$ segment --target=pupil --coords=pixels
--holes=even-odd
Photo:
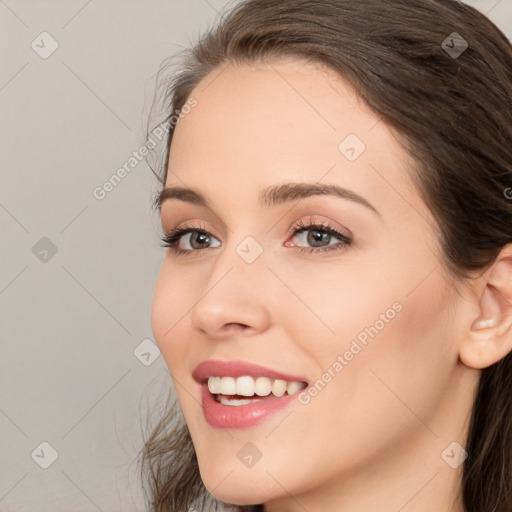
[[[328,238],[330,237],[329,233],[327,233],[324,231],[317,229],[316,230],[312,230],[310,231],[310,235],[308,237],[308,243],[313,246],[318,242],[322,242],[322,240],[328,242]]]
[[[197,236],[195,238],[191,238],[191,239],[193,242],[197,242],[200,246],[200,244],[204,244],[208,239],[208,235],[204,233],[197,232]]]

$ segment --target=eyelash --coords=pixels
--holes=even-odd
[[[319,230],[327,233],[330,235],[340,239],[341,243],[320,248],[297,247],[300,252],[312,253],[343,249],[351,245],[352,240],[325,222],[305,224],[300,220],[288,236],[293,237],[305,231],[312,230]],[[211,248],[201,249],[183,250],[178,247],[179,240],[185,233],[194,232],[211,235],[203,226],[185,225],[175,229],[161,238],[164,243],[160,246],[171,249],[175,255],[188,255],[206,250]]]

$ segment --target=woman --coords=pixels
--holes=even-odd
[[[180,114],[169,130],[156,205],[160,211],[166,249],[153,297],[152,324],[155,338],[172,375],[179,403],[168,410],[145,443],[141,461],[152,511],[206,510],[209,506],[242,511],[393,511],[512,512],[512,49],[506,37],[477,10],[453,0],[247,0],[234,8],[187,53],[180,72],[163,83],[168,118]]]

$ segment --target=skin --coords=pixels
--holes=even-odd
[[[386,124],[362,103],[352,88],[332,71],[294,59],[281,59],[257,65],[231,65],[204,78],[191,94],[199,104],[177,124],[172,144],[166,185],[188,186],[201,192],[211,205],[210,209],[173,199],[163,203],[160,214],[164,233],[185,223],[203,226],[212,236],[210,249],[193,249],[188,234],[181,237],[180,248],[197,251],[190,255],[176,255],[166,249],[153,297],[152,324],[155,338],[173,378],[179,400],[191,434],[205,487],[219,499],[234,504],[264,503],[266,512],[282,512],[465,511],[458,493],[463,465],[452,469],[440,455],[454,440],[464,447],[468,416],[481,369],[505,356],[512,347],[511,335],[496,336],[510,324],[512,250],[508,245],[493,268],[457,292],[447,281],[433,227],[436,223],[407,174],[413,163]],[[196,364],[209,358],[248,361],[307,378],[313,385],[351,345],[356,336],[377,321],[396,302],[403,308],[305,406],[297,401],[254,427],[242,429],[213,428],[204,419],[199,391],[191,376]],[[380,215],[361,205],[332,196],[313,196],[265,209],[256,200],[262,188],[286,182],[332,183],[351,189],[373,205]],[[326,222],[354,238],[351,245],[331,252],[303,253],[289,244],[312,248],[306,233],[286,236],[301,219],[306,225],[310,220]],[[351,132],[365,143],[366,150],[352,163],[338,150],[339,143]],[[254,238],[264,251],[253,263],[247,263],[235,250],[248,235]],[[237,452],[250,441],[263,455],[250,469],[239,461]],[[497,327],[479,328],[476,321],[497,318]],[[336,245],[340,240],[333,236],[322,245]]]

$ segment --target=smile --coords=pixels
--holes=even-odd
[[[237,378],[229,376],[224,377],[216,376],[210,376],[208,380],[208,388],[211,394],[216,395],[216,400],[224,405],[237,406],[262,401],[263,398],[258,399],[257,397],[267,397],[272,394],[272,398],[291,395],[307,386],[305,383],[297,381],[287,381],[283,379],[272,379],[262,376],[255,378],[251,376],[241,376]],[[251,398],[241,399],[241,397],[253,397]]]
[[[238,361],[221,361],[209,360],[199,364],[193,372],[193,378],[198,383],[204,416],[210,426],[218,428],[243,428],[253,426],[263,421],[271,415],[291,404],[298,397],[298,392],[307,387],[308,383],[304,378],[284,374],[255,364]]]

